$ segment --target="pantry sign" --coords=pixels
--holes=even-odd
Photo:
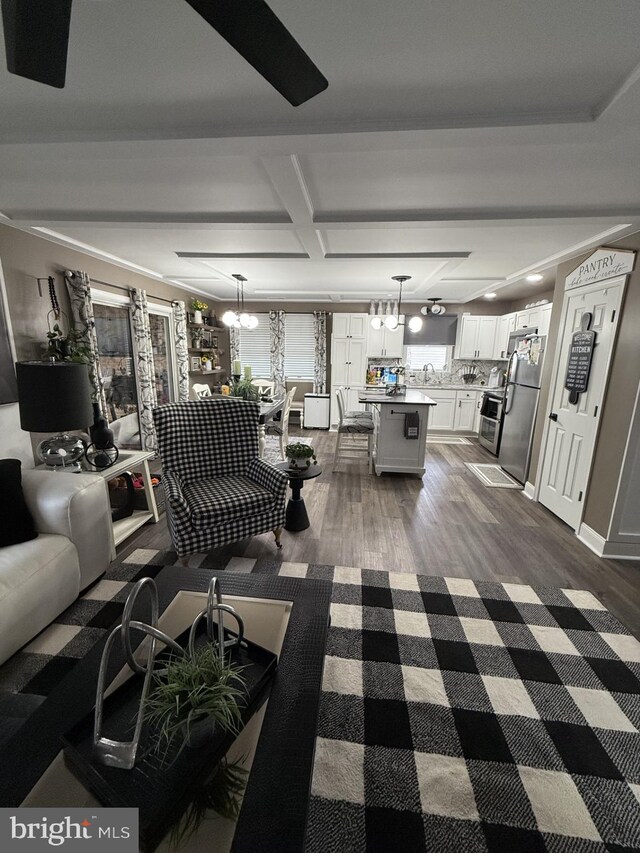
[[[565,290],[570,290],[580,286],[609,279],[629,273],[633,270],[636,252],[629,250],[623,250],[604,248],[599,248],[579,265],[565,280]]]

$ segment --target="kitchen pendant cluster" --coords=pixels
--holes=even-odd
[[[230,310],[226,311],[222,318],[222,322],[227,326],[232,328],[252,330],[256,328],[259,324],[258,318],[254,315],[246,312],[244,304],[244,283],[248,280],[240,274],[233,274],[237,284],[236,305],[236,311]]]
[[[402,275],[392,276],[392,280],[398,282],[399,286],[399,294],[396,312],[385,316],[375,315],[371,318],[371,324],[374,329],[378,330],[385,326],[390,332],[405,324],[400,322],[402,294],[402,289],[404,282],[411,279],[411,276]],[[418,316],[412,316],[407,323],[410,332],[415,333],[419,332],[422,328],[423,322],[422,318]]]

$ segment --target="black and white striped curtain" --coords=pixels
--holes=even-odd
[[[157,404],[157,394],[155,380],[155,370],[150,325],[146,292],[141,289],[133,289],[131,293],[131,312],[134,343],[135,366],[139,398],[139,418],[142,450],[157,452],[157,442],[152,413]]]
[[[189,368],[189,359],[187,337],[186,310],[184,302],[177,301],[172,304],[175,337],[176,359],[178,394],[178,400],[181,402],[189,401],[190,397]]]
[[[82,345],[88,353],[89,361],[89,374],[92,390],[92,401],[98,403],[103,415],[107,417],[107,407],[103,381],[100,366],[100,362],[91,294],[91,286],[88,274],[82,271],[66,271],[64,275],[70,300],[73,327],[79,337],[78,343]]]
[[[314,371],[314,393],[318,394],[325,393],[326,385],[326,335],[327,311],[313,311],[314,323],[314,338],[315,348]]]

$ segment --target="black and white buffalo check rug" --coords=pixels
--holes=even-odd
[[[361,851],[452,853],[592,853],[640,851],[640,644],[590,592],[327,566],[232,557],[216,559],[199,556],[192,563],[226,571],[255,572],[332,580],[333,588],[330,629],[322,693],[307,842],[307,853],[357,853]],[[176,561],[173,553],[139,549],[109,569],[107,576],[26,648],[0,668],[0,736],[20,724],[18,709],[25,716],[119,616],[131,582]]]

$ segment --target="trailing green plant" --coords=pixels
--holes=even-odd
[[[209,306],[205,303],[197,299],[193,299],[191,305],[192,309],[195,311],[203,311],[207,310]]]
[[[317,464],[317,459],[313,446],[300,442],[288,443],[285,449],[285,454],[288,459],[304,459],[308,460],[308,467],[311,463],[310,460],[313,460],[313,464]]]
[[[222,731],[238,733],[240,729],[241,715],[239,701],[245,694],[245,683],[241,674],[242,668],[220,657],[217,648],[208,643],[195,652],[194,656],[172,657],[165,670],[155,675],[152,688],[146,704],[145,718],[156,730],[158,752],[164,747],[167,751],[176,740],[187,741],[194,725],[206,719],[213,721]]]
[[[52,358],[57,361],[69,361],[88,364],[92,361],[90,351],[83,338],[82,333],[75,329],[70,329],[66,334],[56,322],[53,327],[47,334],[47,350],[46,354],[48,358]]]
[[[178,823],[174,825],[171,834],[171,842],[175,849],[179,849],[197,830],[209,811],[213,811],[220,816],[235,822],[238,818],[248,772],[242,765],[245,757],[231,764],[225,756],[216,766],[212,774],[187,808]]]
[[[232,394],[246,401],[250,401],[259,402],[260,398],[259,388],[249,379],[243,379],[234,383],[232,387]]]

